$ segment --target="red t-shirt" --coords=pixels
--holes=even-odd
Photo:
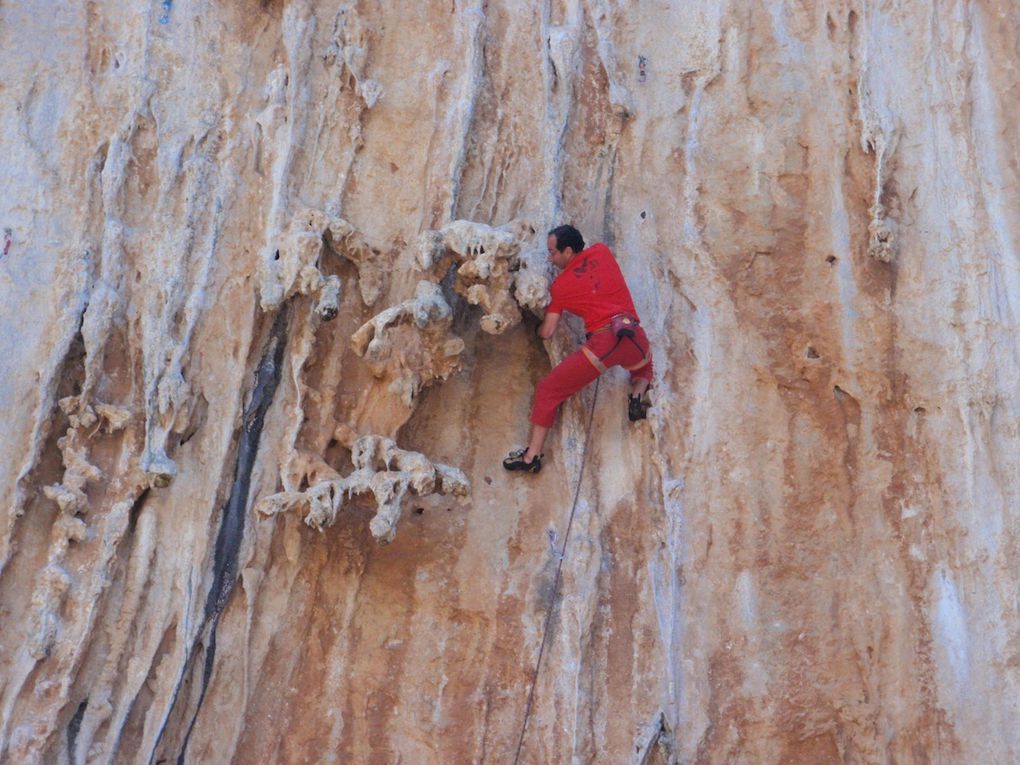
[[[589,333],[607,324],[614,315],[625,312],[637,316],[630,293],[618,264],[609,248],[604,243],[598,243],[584,250],[572,259],[550,287],[551,301],[547,309],[547,313],[560,313],[568,311],[582,318]]]

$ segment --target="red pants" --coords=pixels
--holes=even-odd
[[[570,355],[555,367],[537,384],[531,418],[533,424],[547,428],[553,425],[558,407],[569,397],[592,382],[600,375],[600,371],[584,351],[585,346],[598,357],[606,368],[617,366],[631,367],[640,363],[649,347],[648,340],[642,328],[638,327],[634,339],[623,338],[617,346],[617,338],[608,330],[591,336],[582,347]],[[631,372],[631,380],[640,379],[652,381],[653,367],[650,357],[648,363],[642,367]]]

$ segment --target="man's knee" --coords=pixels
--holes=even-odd
[[[551,396],[554,386],[553,382],[550,379],[551,375],[547,375],[538,382],[535,389],[535,395],[536,399],[545,399]]]
[[[563,361],[561,364],[556,366],[544,377],[539,381],[536,387],[536,392],[540,391],[544,394],[551,397],[569,396],[574,386],[572,370]]]

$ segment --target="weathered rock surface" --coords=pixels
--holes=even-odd
[[[351,3],[306,0],[0,3],[0,412],[0,762],[711,763],[1020,763],[1020,396],[1019,5],[1005,0],[619,3],[596,0]],[[533,383],[578,340],[576,325],[544,348],[532,332],[545,295],[544,230],[566,220],[615,249],[658,355],[650,420],[631,426],[618,369],[564,408],[540,476],[505,476],[498,459],[524,439]],[[530,707],[529,695],[544,634],[548,636]]]

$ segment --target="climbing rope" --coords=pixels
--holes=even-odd
[[[547,641],[552,614],[558,600],[562,568],[584,476],[593,417],[601,379],[601,375],[596,381],[592,403],[589,412],[579,474],[567,526],[559,556],[549,607],[546,613],[540,648],[528,695],[521,732],[514,759],[514,765],[518,765],[532,709],[534,694]]]

